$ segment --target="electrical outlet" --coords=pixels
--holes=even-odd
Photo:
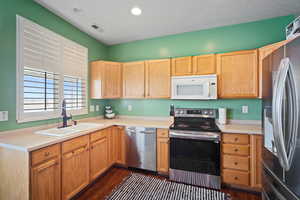
[[[8,111],[0,111],[0,121],[8,121]]]
[[[127,109],[128,107],[128,111],[132,111],[132,105],[128,105]]]
[[[100,106],[98,105],[96,105],[96,111],[99,111],[100,110]]]
[[[90,105],[90,112],[94,112],[95,110],[95,106],[94,105]]]
[[[248,106],[242,106],[242,113],[247,114],[248,112]]]

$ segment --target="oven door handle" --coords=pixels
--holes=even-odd
[[[179,133],[171,132],[170,135],[171,138],[175,138],[188,139],[203,140],[210,141],[214,141],[215,143],[219,143],[220,139],[219,136],[216,135],[216,136],[199,135],[198,135],[183,133]]]

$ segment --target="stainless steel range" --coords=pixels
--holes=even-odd
[[[174,112],[174,122],[170,129],[170,179],[174,181],[186,183],[194,185],[203,186],[218,189],[220,189],[220,131],[215,122],[217,110],[213,109],[195,109],[177,108]]]

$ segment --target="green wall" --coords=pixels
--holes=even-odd
[[[286,25],[294,19],[294,16],[288,16],[275,18],[254,22],[228,26],[199,31],[143,40],[111,46],[109,47],[108,52],[109,59],[115,61],[131,61],[151,59],[174,57],[227,52],[248,49],[252,49],[283,40],[285,39],[284,29]],[[205,107],[210,108],[226,107],[229,108],[229,119],[261,120],[262,101],[257,99],[245,99],[243,100],[227,100],[205,101],[192,101],[154,100],[110,100],[109,103],[113,105],[120,115],[147,115],[152,116],[156,115],[163,116],[168,116],[169,104],[174,104],[179,107],[197,107],[201,108]],[[241,105],[249,105],[249,114],[241,114]],[[133,105],[133,111],[129,112],[126,105]]]
[[[16,15],[19,15],[31,20],[47,28],[88,48],[89,50],[89,61],[100,59],[107,59],[108,47],[79,30],[67,22],[36,3],[32,0],[9,0],[7,1],[1,0],[0,13],[0,73],[0,110],[9,112],[9,122],[0,122],[0,131],[37,125],[59,121],[57,119],[19,124],[16,123]],[[105,101],[98,101],[92,100],[91,104],[98,104],[102,105]],[[79,116],[79,118],[96,115],[100,113],[95,112],[84,116]]]

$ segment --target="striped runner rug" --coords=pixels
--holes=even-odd
[[[230,196],[228,194],[214,190],[178,183],[173,182],[166,180],[162,180],[154,177],[142,175],[142,174],[133,173],[126,178],[105,200],[230,200]]]

